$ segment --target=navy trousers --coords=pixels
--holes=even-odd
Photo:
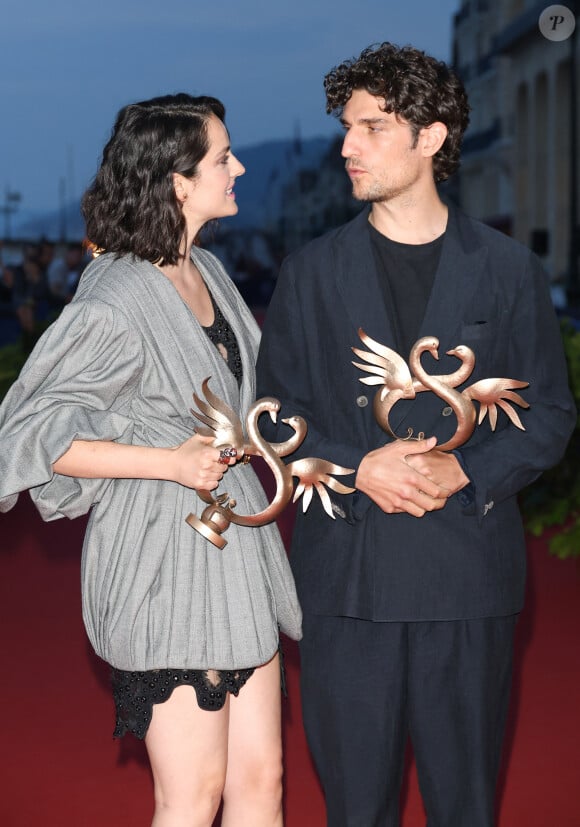
[[[351,618],[308,615],[304,619],[304,637],[300,645],[302,705],[306,735],[325,794],[328,827],[398,827],[400,789],[407,738],[411,738],[428,827],[492,827],[494,820],[494,800],[511,680],[515,616],[469,620],[422,622],[375,622]]]

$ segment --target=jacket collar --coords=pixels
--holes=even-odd
[[[436,272],[432,291],[419,335],[435,335],[442,330],[459,335],[463,316],[463,310],[477,286],[487,258],[487,248],[476,235],[470,219],[454,206],[449,204],[448,221],[438,267]],[[389,347],[396,348],[394,335],[383,300],[368,225],[370,207],[366,207],[362,212],[340,230],[336,238],[334,257],[337,290],[343,301],[349,318],[356,330],[362,326],[367,334]]]

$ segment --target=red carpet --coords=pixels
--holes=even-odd
[[[127,737],[121,742],[112,741],[113,711],[108,685],[108,668],[93,655],[86,641],[80,613],[79,566],[84,520],[43,524],[25,494],[14,511],[0,517],[0,648],[3,665],[1,696],[3,713],[0,728],[0,827],[147,827],[152,813],[151,783],[142,745]],[[516,674],[502,787],[499,827],[580,827],[580,569],[577,563],[550,558],[542,542],[532,541],[529,546],[530,572],[527,603],[518,630]],[[285,704],[286,827],[322,827],[325,823],[323,801],[306,748],[301,726],[297,648],[287,641],[286,656],[290,698]],[[405,780],[403,827],[423,827],[424,819],[412,765]],[[281,526],[287,538],[290,529],[288,517]]]

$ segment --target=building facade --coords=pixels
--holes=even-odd
[[[541,32],[539,19],[550,3],[530,0],[464,0],[453,21],[453,64],[465,83],[472,107],[471,122],[465,138],[458,184],[458,199],[467,212],[509,233],[540,255],[551,277],[568,285],[578,276],[578,239],[572,235],[572,227],[578,227],[578,200],[580,196],[577,171],[580,52],[580,41],[577,31],[557,42]],[[567,0],[565,6],[574,18],[577,3]],[[560,19],[555,17],[551,25],[557,28]]]

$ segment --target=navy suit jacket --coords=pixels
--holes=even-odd
[[[418,518],[405,514],[386,514],[360,491],[345,496],[330,492],[336,517],[333,521],[324,512],[316,494],[306,514],[299,505],[290,558],[304,611],[380,620],[444,620],[507,615],[522,608],[525,573],[525,543],[516,494],[561,458],[575,423],[576,411],[568,386],[560,332],[550,298],[547,279],[536,257],[524,246],[450,207],[447,231],[420,335],[434,335],[440,340],[439,362],[424,363],[429,373],[452,373],[460,363],[445,352],[462,343],[476,352],[476,366],[466,385],[483,378],[502,377],[530,382],[521,393],[531,405],[528,410],[517,409],[526,432],[516,429],[501,411],[495,433],[486,418],[460,452],[476,492],[472,504],[465,506],[458,495],[451,496],[443,509]],[[363,456],[391,439],[375,422],[372,401],[376,389],[360,383],[361,371],[352,365],[352,346],[362,347],[357,330],[397,350],[369,237],[368,208],[349,223],[308,244],[285,260],[266,318],[258,362],[258,396],[272,395],[283,403],[275,438],[288,438],[281,418],[300,413],[308,422],[308,436],[294,457],[315,455],[356,470]],[[392,411],[391,422],[398,434],[422,431],[444,442],[456,429],[456,417],[443,414],[447,404],[433,393],[423,392],[413,400],[399,402]],[[355,474],[340,479],[353,484]]]

